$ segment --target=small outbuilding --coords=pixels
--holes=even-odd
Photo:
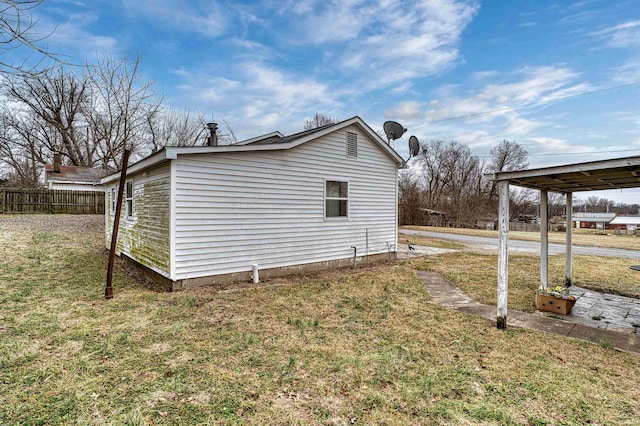
[[[610,213],[598,212],[594,213],[590,212],[574,212],[572,218],[572,225],[577,229],[581,228],[596,229],[609,229],[609,225],[612,220],[616,217],[616,213]]]
[[[640,216],[617,216],[609,223],[610,229],[619,230],[624,230],[634,232],[638,231],[637,230],[640,225]]]
[[[100,181],[104,173],[99,169],[88,167],[61,164],[61,155],[55,152],[53,164],[46,164],[44,168],[44,183],[46,188],[52,190],[92,191],[101,192],[105,190]]]
[[[125,256],[146,269],[170,290],[281,275],[297,271],[326,268],[349,264],[354,257],[383,258],[394,255],[397,245],[397,171],[404,163],[401,157],[358,116],[341,122],[287,136],[276,132],[228,146],[168,147],[130,166],[127,173],[116,254]],[[108,247],[111,238],[120,174],[113,174],[101,180],[106,186],[105,236]]]

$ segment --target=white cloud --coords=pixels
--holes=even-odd
[[[417,119],[420,115],[420,103],[416,101],[406,101],[398,104],[393,108],[389,110],[385,110],[384,113],[385,118],[397,120],[412,120]]]
[[[472,73],[471,78],[475,80],[481,80],[496,77],[500,74],[500,72],[495,70],[489,70],[485,71],[479,71]]]
[[[462,122],[467,124],[480,123],[502,123],[504,134],[516,136],[526,134],[541,126],[541,122],[523,117],[528,109],[509,109],[511,107],[547,101],[555,98],[573,95],[591,88],[587,83],[573,83],[581,75],[564,67],[543,66],[522,68],[513,74],[519,79],[510,83],[490,83],[465,96],[460,96],[458,87],[452,86],[443,86],[437,92],[437,103],[432,104],[430,109],[426,112],[425,117],[428,122],[443,120],[447,122],[449,118],[468,116],[464,122],[460,120],[452,121],[452,125],[460,126]]]
[[[617,48],[636,47],[640,46],[640,20],[635,21],[631,21],[612,26],[589,34],[593,36],[605,40],[608,46]]]
[[[153,0],[149,1],[129,0],[123,0],[123,5],[128,13],[137,17],[145,17],[150,20],[157,22],[160,31],[162,26],[169,26],[175,30],[190,33],[196,33],[204,37],[213,38],[220,36],[225,30],[230,17],[226,9],[222,7],[216,2],[208,1],[180,2],[179,6],[171,0]]]
[[[633,83],[637,83],[640,79],[640,59],[631,59],[626,63],[620,66],[613,69],[612,80],[617,83],[628,84]]]
[[[204,70],[191,74],[188,84],[184,84],[179,87],[181,98],[196,106],[199,111],[208,111],[227,120],[240,138],[246,138],[278,129],[286,133],[301,130],[305,117],[315,112],[322,112],[335,117],[335,110],[339,105],[334,94],[327,85],[308,77],[302,77],[283,71],[260,62],[241,62],[232,68],[233,79],[212,77]]]
[[[300,39],[292,39],[291,43],[321,45],[334,42],[343,48],[336,65],[347,75],[359,79],[365,91],[439,73],[451,67],[461,60],[457,46],[463,31],[475,16],[479,8],[475,1],[454,0],[412,1],[388,0],[372,3],[359,0],[332,2],[318,0],[314,3],[306,2],[302,12],[294,17],[298,23],[294,28],[303,35]]]
[[[57,49],[62,49],[66,52],[70,49],[77,51],[83,56],[93,58],[98,54],[101,56],[106,55],[118,55],[120,52],[120,47],[116,38],[109,35],[99,35],[91,33],[87,28],[99,19],[95,14],[88,12],[83,13],[75,13],[66,15],[66,21],[55,23],[50,19],[45,17],[40,18],[40,22],[44,28],[51,28],[51,34],[47,39],[47,43],[51,46],[50,50],[55,54]]]

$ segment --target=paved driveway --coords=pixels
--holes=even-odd
[[[399,229],[399,233],[405,235],[412,235],[428,237],[458,242],[471,246],[484,249],[493,249],[497,251],[498,238],[465,235],[448,233],[403,229]],[[613,257],[635,259],[640,259],[640,251],[610,248],[606,248],[572,245],[572,253],[575,255],[583,255]],[[510,239],[508,245],[509,251],[514,252],[523,251],[540,253],[540,242],[524,241]],[[565,253],[565,244],[549,243],[549,254],[561,254]]]

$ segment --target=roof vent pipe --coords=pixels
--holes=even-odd
[[[218,124],[214,122],[210,122],[212,123],[207,123],[206,125],[210,132],[210,135],[208,139],[208,146],[218,146],[217,133]]]
[[[61,171],[61,153],[59,152],[54,152],[53,159],[53,169],[54,173],[60,173]]]

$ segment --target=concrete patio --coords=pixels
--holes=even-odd
[[[561,335],[600,344],[606,343],[619,350],[636,353],[640,353],[640,337],[636,320],[639,310],[639,300],[618,296],[594,292],[573,286],[572,290],[578,299],[570,315],[560,315],[552,313],[530,313],[508,310],[509,326],[528,328],[548,333]],[[465,295],[460,289],[454,286],[436,272],[417,271],[417,276],[423,283],[434,303],[470,314],[477,315],[495,323],[496,319],[496,307],[479,303]],[[599,315],[599,320],[593,319]]]
[[[640,335],[640,299],[636,299],[623,296],[602,293],[579,287],[574,285],[570,289],[570,294],[576,297],[576,303],[569,315],[556,315],[561,319],[575,323],[582,324],[601,329],[636,334]]]

